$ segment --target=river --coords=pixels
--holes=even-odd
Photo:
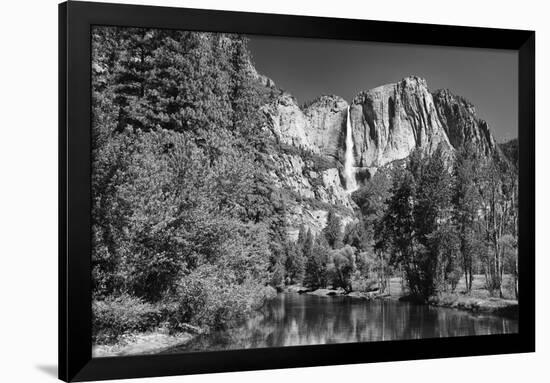
[[[164,353],[172,353],[252,348],[359,342],[479,335],[513,333],[518,331],[518,321],[497,316],[476,314],[454,309],[420,305],[392,300],[377,300],[367,301],[346,297],[327,297],[293,293],[280,293],[259,312],[242,325],[232,329],[198,336],[187,343],[165,350]]]

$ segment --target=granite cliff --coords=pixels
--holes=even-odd
[[[439,118],[445,130],[447,137],[454,148],[458,148],[462,145],[469,143],[474,144],[480,150],[487,155],[499,150],[498,149],[496,142],[491,134],[487,123],[483,120],[477,118],[475,107],[468,101],[462,97],[453,94],[447,89],[435,91],[433,97],[437,110]]]
[[[439,147],[452,154],[455,149],[466,143],[471,143],[486,155],[500,154],[500,149],[492,135],[486,122],[478,118],[474,106],[465,99],[446,90],[430,91],[425,79],[417,77],[407,77],[396,83],[384,85],[361,92],[349,103],[341,97],[333,95],[323,95],[301,106],[290,93],[281,91],[263,110],[268,122],[267,129],[281,149],[273,157],[277,170],[272,173],[273,182],[289,193],[292,201],[287,218],[290,236],[295,236],[302,223],[317,233],[324,227],[329,209],[335,209],[346,224],[355,219],[350,184],[359,185],[368,181],[378,169],[408,157],[413,150],[419,149],[429,155]],[[277,89],[274,82],[258,74],[259,81],[272,89]],[[355,178],[354,183],[349,180],[350,171]]]

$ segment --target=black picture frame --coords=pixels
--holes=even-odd
[[[535,350],[535,183],[535,31],[529,31],[329,18],[219,11],[149,6],[142,6],[68,1],[59,5],[59,378],[66,381],[80,381],[236,371],[436,358],[531,352]],[[91,315],[91,93],[91,29],[92,25],[108,25],[284,36],[448,46],[507,49],[518,52],[519,148],[519,270],[522,287],[520,291],[519,332],[515,334],[309,346],[239,350],[165,355],[92,358]]]

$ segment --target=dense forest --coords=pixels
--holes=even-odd
[[[135,29],[96,28],[93,33],[93,207],[93,280],[95,336],[115,337],[125,330],[142,330],[167,319],[175,329],[180,324],[192,324],[217,328],[241,317],[262,303],[272,292],[268,287],[278,275],[286,244],[282,219],[285,202],[265,177],[270,167],[269,156],[272,145],[263,135],[259,106],[270,97],[249,75],[247,43],[240,37],[215,34]]]
[[[474,145],[464,145],[451,153],[440,148],[430,156],[418,149],[407,158],[379,169],[352,194],[356,219],[344,225],[336,205],[329,211],[324,229],[318,233],[301,224],[297,240],[287,234],[289,193],[274,183],[269,175],[278,171],[275,156],[290,149],[269,134],[269,123],[261,107],[274,101],[281,91],[265,85],[255,73],[245,37],[235,35],[109,27],[97,27],[92,33],[93,147],[93,334],[95,343],[115,342],[122,333],[146,331],[162,325],[173,331],[226,328],[246,317],[287,285],[301,285],[310,289],[327,288],[385,293],[391,277],[401,277],[409,295],[424,301],[438,292],[453,292],[462,278],[468,292],[474,275],[484,274],[487,288],[493,295],[503,297],[504,275],[512,275],[514,296],[518,294],[517,265],[517,143],[508,143],[491,155],[479,151]],[[326,166],[316,154],[300,147],[301,154],[315,160],[313,168]]]

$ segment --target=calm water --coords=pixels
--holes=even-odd
[[[250,319],[242,326],[226,331],[199,336],[186,344],[168,349],[166,353],[231,349],[271,347],[356,342],[478,335],[513,333],[518,331],[518,321],[489,315],[475,315],[464,311],[385,300],[364,301],[345,297],[320,297],[306,294],[282,293],[266,305],[259,314]]]

